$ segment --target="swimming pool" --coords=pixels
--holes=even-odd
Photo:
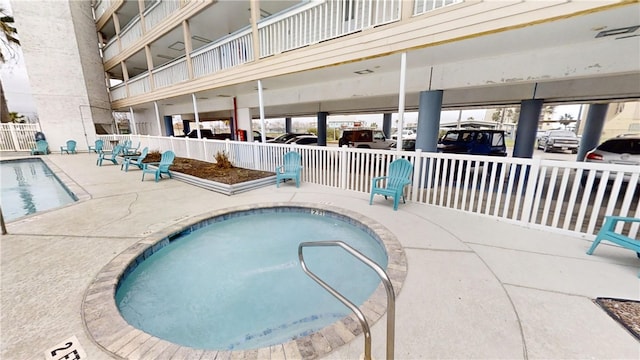
[[[1,187],[2,210],[5,220],[9,221],[38,212],[48,210],[66,205],[75,202],[77,199],[65,186],[42,160],[38,158],[30,158],[28,159],[4,160],[0,161]]]
[[[317,355],[345,344],[362,332],[353,315],[336,300],[323,293],[322,289],[303,273],[297,260],[291,261],[284,258],[269,263],[260,255],[265,248],[254,243],[249,248],[251,262],[260,262],[259,268],[239,270],[235,261],[226,262],[204,286],[203,302],[192,306],[189,311],[199,314],[202,306],[231,306],[253,296],[230,295],[228,285],[246,283],[246,278],[261,274],[275,278],[270,286],[276,287],[276,297],[294,299],[296,303],[301,302],[299,289],[286,289],[287,282],[280,281],[284,271],[294,271],[318,293],[308,293],[311,297],[327,296],[334,309],[314,311],[309,315],[292,314],[262,303],[252,305],[234,321],[251,325],[259,313],[270,313],[277,318],[277,324],[266,328],[259,326],[248,331],[244,329],[239,332],[243,335],[230,336],[222,345],[182,345],[181,340],[171,339],[167,340],[129,324],[122,316],[115,301],[124,299],[115,289],[124,289],[128,277],[135,278],[135,272],[141,272],[142,286],[146,286],[144,282],[146,266],[151,264],[154,257],[162,258],[164,253],[187,238],[175,241],[185,234],[201,234],[200,230],[216,223],[229,224],[229,229],[237,229],[232,222],[241,216],[251,220],[252,226],[242,226],[254,235],[251,241],[260,242],[254,234],[262,232],[278,232],[272,225],[267,231],[258,227],[253,215],[266,216],[266,221],[270,223],[269,216],[287,213],[300,213],[321,218],[325,223],[319,227],[334,226],[338,221],[353,225],[358,232],[363,232],[374,239],[373,254],[356,243],[355,247],[373,257],[379,256],[388,261],[386,268],[398,294],[406,273],[406,260],[404,252],[392,233],[382,226],[359,214],[328,205],[287,203],[283,204],[261,204],[211,212],[143,240],[119,255],[100,272],[85,294],[83,313],[88,332],[105,350],[121,355],[123,343],[113,339],[125,335],[140,340],[139,347],[150,346],[148,342],[149,337],[158,344],[156,356],[163,351],[194,351],[199,348],[209,356],[221,352],[231,352],[239,356],[257,351],[280,349],[281,353],[294,357],[312,351]],[[358,296],[357,302],[372,324],[384,314],[386,306],[385,290],[375,275],[371,274],[373,286]],[[228,328],[223,326],[221,331],[215,329],[217,320],[208,319],[194,331],[203,335],[209,332],[220,334],[225,333]],[[314,254],[305,249],[305,258],[317,256],[321,261],[308,265],[315,273],[322,273],[321,262],[332,267],[336,261],[326,261],[326,254]],[[160,317],[174,310],[168,304],[173,301],[167,297],[164,305],[151,312],[151,317]],[[185,284],[191,281],[191,277],[185,277],[176,282],[176,276],[168,276],[174,278],[172,290],[177,293],[182,292]],[[296,259],[298,243],[319,238],[297,238],[290,245],[291,256]],[[293,341],[290,335],[280,337],[283,329],[294,329]],[[349,269],[347,276],[339,273],[338,280],[346,278],[350,280],[356,278]],[[224,289],[217,295],[211,293],[212,285]],[[206,254],[209,250],[204,250],[197,239],[192,244]],[[227,252],[219,247],[229,245],[227,240],[217,245],[218,251]],[[306,323],[313,323],[321,318],[328,321],[314,324],[310,329]],[[211,265],[194,260],[197,268]],[[274,339],[266,340],[265,334],[277,333]],[[315,341],[324,341],[324,346],[311,346]],[[130,342],[126,346],[127,352],[136,347]],[[341,289],[348,292],[352,285],[348,284]],[[360,263],[360,269],[366,273],[368,268]],[[227,231],[218,227],[216,234]],[[178,259],[177,264],[185,262]],[[243,348],[255,350],[237,350]]]

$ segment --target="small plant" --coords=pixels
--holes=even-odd
[[[220,152],[217,152],[215,156],[215,160],[218,167],[219,168],[225,169],[229,169],[234,167],[227,155],[224,151]]]
[[[161,158],[161,152],[157,150],[152,150],[154,151],[149,151],[148,154],[142,162],[146,163],[153,162],[159,162]]]

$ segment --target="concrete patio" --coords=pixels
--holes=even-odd
[[[591,257],[585,253],[592,241],[441,208],[413,203],[401,204],[398,211],[393,211],[391,202],[378,197],[372,207],[367,204],[370,195],[303,183],[299,189],[289,183],[278,188],[271,186],[232,196],[221,195],[176,180],[140,181],[141,172],[133,169],[126,173],[113,165],[95,166],[96,154],[52,155],[44,157],[80,200],[72,205],[26,217],[7,224],[9,234],[1,237],[1,359],[42,359],[46,350],[75,335],[90,360],[117,358],[103,351],[86,332],[80,308],[85,292],[97,273],[118,254],[142,238],[202,213],[237,206],[271,202],[322,203],[357,212],[378,222],[395,234],[405,249],[409,272],[397,298],[395,359],[469,358],[480,359],[640,359],[640,343],[592,301],[597,297],[640,299],[639,261],[632,252],[603,243]],[[363,353],[363,338],[359,337],[323,357],[327,359],[358,359]],[[374,359],[385,359],[385,317],[372,327]]]

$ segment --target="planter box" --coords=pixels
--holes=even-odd
[[[231,185],[226,184],[203,179],[189,175],[173,171],[171,173],[174,179],[185,182],[189,184],[227,195],[231,195],[240,193],[271,185],[275,185],[276,181],[276,175],[264,178]]]

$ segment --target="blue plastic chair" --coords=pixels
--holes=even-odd
[[[284,154],[283,161],[283,165],[276,168],[276,184],[278,188],[281,180],[293,179],[296,183],[296,187],[299,188],[300,182],[301,168],[302,170],[301,161],[301,157],[299,153],[292,151]]]
[[[63,152],[66,152],[68,154],[76,154],[76,141],[74,140],[69,140],[66,142],[66,146],[61,146],[60,149],[61,154],[63,154]]]
[[[132,145],[132,144],[131,140],[126,140],[125,142],[125,146],[123,150],[123,153],[126,155],[134,155],[138,154],[138,149],[140,148],[141,144],[139,141],[138,145],[134,148]]]
[[[389,167],[389,172],[387,176],[375,177],[372,179],[370,200],[370,205],[373,205],[373,199],[375,194],[383,195],[386,200],[389,195],[394,198],[394,211],[398,209],[399,199],[402,197],[403,203],[406,203],[404,195],[404,187],[411,183],[411,176],[413,169],[413,165],[407,160],[402,158],[392,161]]]
[[[104,150],[103,149],[104,141],[101,139],[97,139],[94,146],[89,145],[88,149],[90,153],[92,151],[96,153],[99,153]]]
[[[36,147],[32,149],[31,150],[31,155],[36,155],[40,154],[45,155],[49,153],[48,141],[44,140],[37,140],[36,143]]]
[[[111,162],[115,165],[118,165],[117,156],[121,153],[123,149],[123,145],[117,144],[111,152],[107,154],[103,151],[100,152],[97,160],[96,165],[101,166],[102,166],[102,163],[105,159]],[[105,155],[110,155],[110,157],[105,157]]]
[[[637,256],[640,257],[640,240],[634,239],[625,235],[616,232],[615,229],[618,222],[640,222],[640,218],[625,217],[617,216],[605,216],[605,221],[598,233],[593,243],[587,252],[588,255],[591,255],[602,240],[606,240],[622,247],[636,252]],[[637,276],[640,277],[640,271]]]
[[[175,154],[172,150],[167,150],[162,154],[160,163],[142,163],[143,167],[142,168],[143,173],[142,176],[142,182],[144,179],[145,173],[153,173],[155,176],[155,180],[157,183],[161,177],[162,179],[162,174],[167,174],[171,179],[172,177],[171,173],[169,169],[173,162],[175,158]],[[150,165],[154,165],[156,168],[149,168]]]
[[[134,165],[138,167],[139,169],[143,169],[143,161],[146,157],[148,154],[148,147],[144,147],[140,155],[136,156],[126,156],[124,159],[123,163],[121,165],[121,171],[124,167],[124,172],[128,172],[129,165]]]

